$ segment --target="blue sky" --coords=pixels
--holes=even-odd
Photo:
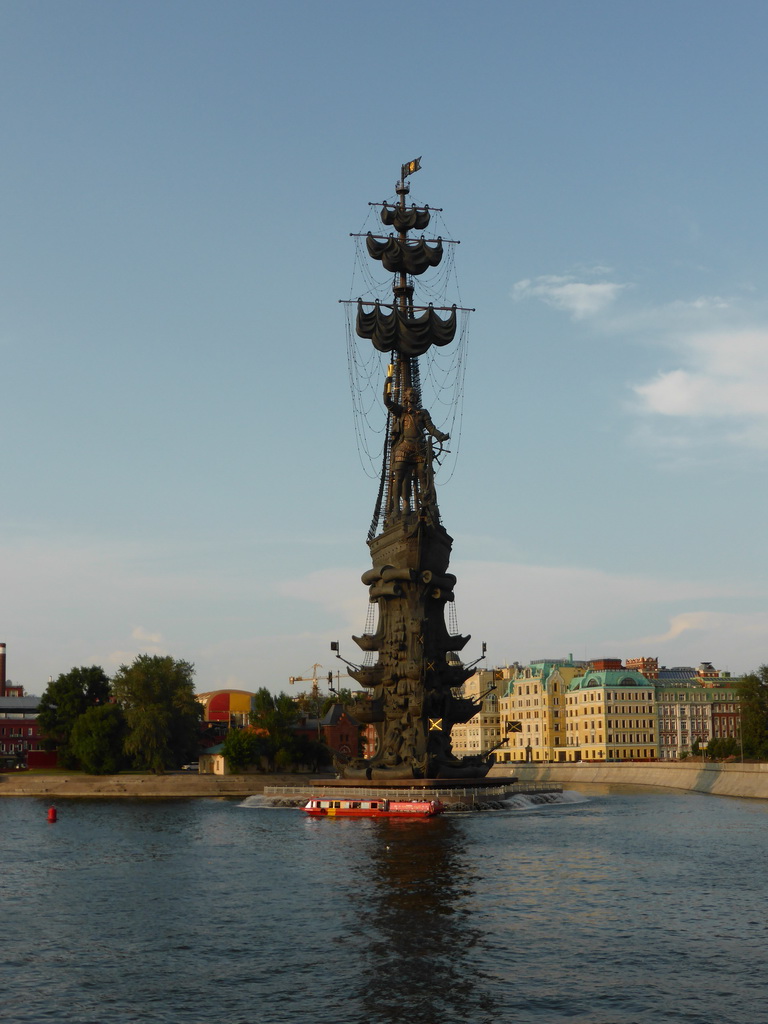
[[[472,635],[468,659],[487,641],[489,663],[573,654],[576,658],[656,656],[667,666],[708,661],[736,673],[768,661],[768,581],[765,538],[768,437],[768,210],[765,198],[766,136],[759,113],[768,96],[764,3],[660,2],[410,2],[402,13],[366,2],[0,2],[0,127],[3,139],[0,310],[1,397],[0,638],[8,644],[8,675],[34,693],[72,665],[99,663],[110,672],[142,651],[167,653],[196,663],[198,690],[228,685],[288,690],[288,678],[337,667],[329,640],[351,658],[366,616],[367,531],[377,487],[361,468],[354,435],[342,300],[353,294],[354,242],[372,202],[391,197],[401,162],[422,155],[411,198],[441,208],[456,250],[460,302],[473,307],[459,459],[438,495],[452,537],[459,627]]]

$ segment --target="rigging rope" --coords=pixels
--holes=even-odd
[[[375,634],[375,626],[376,612],[378,608],[377,602],[369,601],[364,631],[364,635],[371,636]],[[375,664],[378,659],[378,653],[375,651],[365,651],[362,663],[364,667],[369,667]]]
[[[447,629],[450,635],[455,636],[459,634],[458,623],[458,619],[455,604],[455,597],[454,600],[447,603],[448,619]]]
[[[381,233],[379,207],[370,207],[364,223],[355,239],[355,260],[349,298],[353,302],[345,306],[348,368],[353,402],[353,419],[359,460],[366,475],[372,479],[379,478],[380,484],[371,529],[375,533],[387,500],[386,440],[388,435],[389,419],[381,398],[387,365],[392,355],[378,352],[367,340],[358,338],[355,328],[357,309],[354,300],[359,297],[366,302],[393,302],[392,276],[377,277],[372,271],[382,265],[370,259],[365,243],[366,232]],[[458,460],[463,422],[464,381],[469,337],[469,310],[458,311],[459,327],[454,343],[444,349],[432,346],[419,361],[414,360],[414,385],[436,426],[452,435],[440,463],[435,463],[435,478],[444,486],[453,478]],[[420,303],[446,306],[461,302],[455,264],[455,246],[446,244],[442,261],[434,271],[407,281],[418,291]],[[451,237],[441,213],[431,208],[434,235]],[[390,206],[398,201],[390,198]]]

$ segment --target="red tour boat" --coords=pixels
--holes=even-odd
[[[320,797],[310,799],[302,809],[311,816],[332,816],[377,818],[381,817],[412,818],[430,818],[445,811],[445,805],[438,800],[343,799],[335,799]]]

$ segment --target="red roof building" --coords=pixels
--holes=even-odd
[[[22,765],[26,766],[29,753],[40,750],[40,744],[37,719],[39,701],[38,697],[24,695],[23,687],[9,683],[6,678],[6,645],[0,642],[0,763],[7,767]]]

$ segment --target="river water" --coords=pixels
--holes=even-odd
[[[605,787],[566,794],[563,803],[532,807],[521,801],[508,810],[409,822],[308,819],[298,810],[266,809],[262,800],[62,800],[56,824],[47,823],[47,803],[30,798],[0,800],[2,906],[0,1016],[10,1024],[304,1024],[661,1024],[754,1024],[765,1019],[768,996],[766,909],[768,905],[768,803]]]

